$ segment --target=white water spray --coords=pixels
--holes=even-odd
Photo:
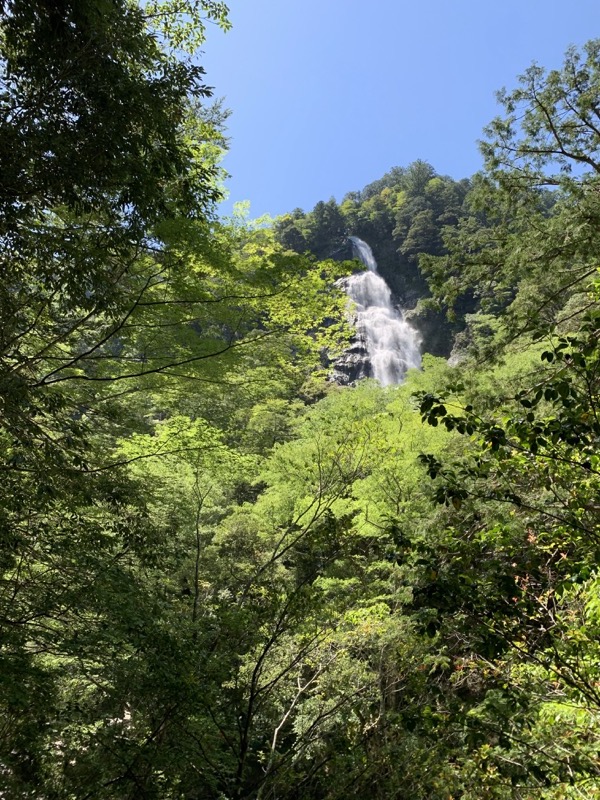
[[[345,280],[345,290],[356,305],[356,322],[357,334],[364,342],[370,364],[373,377],[383,386],[399,384],[403,379],[407,369],[421,367],[420,338],[417,332],[404,318],[400,310],[394,307],[390,290],[385,281],[377,272],[377,264],[369,245],[353,235],[350,240],[358,257],[367,268],[365,272],[358,273]]]

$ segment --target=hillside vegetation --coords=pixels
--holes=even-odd
[[[362,191],[281,217],[270,227],[216,217],[225,116],[193,59],[209,21],[228,28],[227,9],[221,2],[94,0],[50,4],[35,0],[7,0],[2,7],[0,102],[0,319],[0,795],[11,800],[237,800],[248,799],[565,800],[600,797],[600,346],[600,39],[566,55],[562,70],[528,69],[514,92],[500,95],[502,113],[485,131],[483,171],[466,181],[440,176],[424,160],[392,171]],[[425,335],[424,365],[400,386],[384,388],[369,380],[344,388],[328,380],[327,366],[347,345],[346,299],[335,282],[354,270],[347,235],[369,241],[389,284]]]

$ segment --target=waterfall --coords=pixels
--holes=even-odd
[[[357,237],[349,237],[356,255],[368,270],[353,275],[344,281],[344,289],[355,304],[357,338],[362,341],[368,360],[368,374],[384,386],[399,384],[403,379],[407,369],[420,367],[420,338],[417,332],[404,318],[400,310],[394,307],[390,290],[384,279],[377,273],[377,264],[369,245]]]

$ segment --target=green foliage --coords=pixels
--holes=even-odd
[[[163,38],[175,51],[193,53],[202,45],[206,37],[206,23],[216,24],[226,32],[232,27],[228,17],[229,10],[226,4],[220,0],[154,0],[144,5],[143,12],[146,23],[150,29],[159,33]]]
[[[599,796],[600,487],[598,410],[600,373],[595,110],[597,43],[588,44],[585,58],[570,50],[563,71],[529,70],[518,91],[503,95],[507,115],[488,130],[487,173],[469,184],[438,175],[425,161],[394,170],[362,191],[268,223],[212,220],[224,111],[198,105],[208,92],[187,53],[203,41],[207,20],[228,28],[226,5],[219,2],[124,3],[106,0],[49,7],[13,1],[3,5],[0,147],[15,153],[0,181],[3,282],[0,288],[0,468],[3,494],[0,509],[0,794],[13,798],[283,798],[409,797],[418,800],[556,800]],[[421,290],[426,269],[438,302],[459,301],[459,318],[469,311],[458,365],[427,355],[403,386],[384,389],[369,380],[347,390],[326,382],[322,359],[345,345],[344,296],[333,287],[354,265],[343,260],[348,233],[365,237],[406,298]],[[569,159],[591,170],[569,172]],[[538,186],[556,182],[552,196]]]
[[[468,201],[468,215],[443,233],[448,255],[422,261],[437,300],[452,306],[464,291],[476,291],[482,305],[464,336],[460,379],[448,374],[445,387],[425,385],[418,395],[423,422],[463,437],[443,454],[425,449],[420,458],[431,480],[431,497],[440,509],[426,526],[436,547],[427,553],[429,580],[413,583],[417,606],[427,610],[431,634],[445,645],[453,674],[444,696],[460,698],[466,733],[456,771],[465,797],[596,797],[599,785],[597,762],[599,707],[595,616],[599,533],[597,456],[598,442],[598,245],[595,235],[596,138],[594,97],[597,80],[597,42],[590,42],[583,56],[570,49],[562,70],[547,74],[539,67],[530,68],[516,91],[499,95],[507,113],[487,128],[486,173],[478,177]]]
[[[441,302],[453,307],[460,292],[476,291],[484,311],[502,315],[505,321],[504,342],[531,330],[551,331],[557,323],[568,322],[586,307],[586,293],[597,268],[598,240],[598,141],[596,100],[599,84],[597,59],[599,42],[592,39],[581,54],[574,49],[568,50],[562,69],[548,72],[534,65],[521,77],[518,89],[498,94],[505,113],[486,128],[486,140],[481,144],[487,171],[476,180],[470,200],[470,212],[457,229],[445,231],[447,258],[429,259],[424,266],[431,277],[433,293]]]
[[[0,739],[2,793],[12,796],[105,797],[189,796],[190,751],[211,753],[222,733],[206,715],[205,703],[227,680],[240,655],[213,647],[230,624],[233,642],[250,617],[228,614],[226,565],[219,586],[206,581],[213,565],[199,562],[224,516],[253,490],[256,457],[281,435],[249,437],[241,451],[232,449],[236,423],[253,416],[266,399],[279,408],[282,432],[299,411],[289,398],[320,365],[322,348],[340,346],[344,326],[328,324],[332,317],[342,318],[343,298],[330,289],[343,268],[285,254],[266,231],[212,223],[206,213],[219,191],[213,181],[217,154],[223,143],[219,109],[203,112],[197,100],[209,94],[201,82],[202,70],[178,56],[192,29],[162,27],[174,48],[167,53],[147,26],[171,25],[178,15],[204,12],[223,23],[223,4],[137,6],[108,2],[51,10],[9,3],[3,21],[2,146],[15,154],[2,186],[3,224],[0,451],[4,493],[0,519],[2,590],[0,599],[3,726]],[[236,719],[225,698],[222,716],[230,730]],[[216,774],[205,779],[209,793],[220,781]]]
[[[450,574],[445,574],[442,612],[464,615],[469,621],[469,638],[478,640],[475,650],[505,676],[502,688],[520,697],[522,719],[512,714],[502,726],[511,763],[521,765],[512,778],[517,785],[530,777],[543,796],[574,797],[579,790],[594,796],[598,786],[597,766],[592,753],[598,745],[599,706],[594,613],[599,540],[597,446],[600,429],[596,412],[598,392],[598,286],[594,285],[566,324],[563,315],[552,336],[528,349],[518,369],[514,346],[504,350],[505,365],[492,370],[505,378],[453,384],[445,392],[425,391],[420,394],[420,412],[428,424],[461,434],[470,441],[461,455],[442,459],[431,453],[421,456],[431,478],[433,496],[443,509],[459,543]],[[478,563],[477,579],[468,581],[468,595],[454,589],[451,607],[447,605],[453,570],[461,563]],[[497,726],[502,713],[495,705],[490,713],[485,704],[476,710],[478,725]],[[505,756],[489,751],[486,756],[498,771]],[[546,326],[535,320],[540,340]],[[569,734],[558,732],[569,718]],[[440,621],[440,632],[449,623]]]

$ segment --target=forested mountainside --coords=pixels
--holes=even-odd
[[[484,170],[466,183],[439,176],[424,161],[395,170],[357,195],[264,225],[217,219],[224,117],[192,56],[203,43],[207,20],[228,27],[227,7],[219,2],[92,0],[54,5],[35,0],[7,0],[2,7],[0,95],[0,472],[0,795],[11,800],[277,800],[369,798],[419,800],[570,800],[600,797],[600,395],[600,39],[567,54],[561,71],[530,67],[483,135]],[[465,326],[458,366],[430,354],[448,349],[433,336],[421,370],[409,371],[403,384],[384,387],[369,379],[343,388],[328,379],[328,365],[352,338],[340,279],[356,270],[357,262],[340,260],[349,234],[371,243],[383,273],[408,308],[426,296],[437,325],[448,312],[452,333]]]
[[[444,311],[427,302],[431,295],[421,257],[425,255],[440,256],[446,252],[443,240],[444,228],[456,225],[469,214],[468,198],[472,183],[467,179],[459,181],[437,174],[432,166],[424,161],[417,161],[405,168],[396,167],[360,191],[349,193],[338,206],[333,197],[326,202],[320,201],[308,214],[298,209],[278,219],[274,226],[277,240],[284,246],[299,253],[310,252],[317,258],[354,258],[348,237],[354,235],[366,241],[373,250],[379,270],[399,303],[412,312],[409,317],[422,334],[424,350],[435,355],[450,355],[454,335],[465,327],[465,314],[475,310],[472,293],[467,291],[459,300],[457,317],[451,322]]]
[[[298,253],[310,252],[317,258],[349,259],[354,256],[349,236],[358,236],[370,245],[377,261],[378,268],[407,317],[421,333],[424,353],[449,357],[456,344],[458,358],[476,329],[487,325],[480,315],[489,307],[476,282],[456,283],[450,306],[438,295],[434,298],[441,256],[448,255],[459,232],[468,228],[472,232],[494,227],[493,211],[486,209],[479,183],[481,176],[459,180],[438,174],[429,163],[421,160],[404,167],[396,167],[360,191],[347,194],[339,205],[332,199],[318,202],[308,214],[299,208],[275,221],[274,229],[278,243]],[[555,201],[554,193],[544,186],[538,188],[540,210],[550,213]],[[503,308],[509,298],[497,296],[494,301],[496,312]]]

